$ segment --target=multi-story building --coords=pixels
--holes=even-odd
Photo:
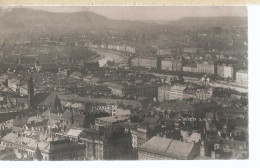
[[[137,151],[138,147],[139,147],[146,142],[153,136],[153,132],[147,127],[139,127],[136,129],[131,130],[132,139],[133,155],[137,160],[138,153]]]
[[[107,117],[96,118],[95,121],[95,125],[99,127],[110,125],[114,125],[120,123],[126,122],[128,120],[128,116],[109,116]]]
[[[119,108],[117,108],[112,111],[112,116],[130,116],[131,114],[131,110],[129,109]]]
[[[92,48],[100,48],[100,44],[95,44],[91,42],[88,42],[90,43],[86,44],[87,47]]]
[[[107,47],[107,45],[103,43],[101,44],[101,48],[106,49]]]
[[[234,73],[233,72],[233,67],[231,66],[224,66],[224,78],[229,78],[233,79],[234,74],[233,76]]]
[[[139,147],[138,148],[138,160],[172,160],[181,159],[183,160],[188,159],[192,159],[200,155],[200,144],[198,143],[192,142],[188,142],[177,140],[171,139],[164,137],[155,136]]]
[[[213,61],[211,62],[204,61],[202,62],[197,64],[197,72],[200,73],[215,74],[216,70],[215,69],[215,65]]]
[[[171,49],[159,49],[156,51],[156,55],[171,55],[172,54]]]
[[[118,45],[108,44],[107,48],[110,49],[117,50],[118,48],[118,46],[116,46]]]
[[[226,78],[230,78],[233,79],[233,67],[230,65],[218,65],[217,68],[217,74],[222,77]]]
[[[213,91],[212,89],[198,89],[196,92],[196,97],[200,99],[208,99],[212,97]]]
[[[135,52],[135,48],[127,45],[126,48],[126,52],[133,53],[134,55]]]
[[[101,103],[97,103],[99,104],[95,104],[92,106],[93,110],[102,111],[107,112],[109,114],[114,116],[118,108],[117,104],[111,104]]]
[[[65,140],[61,140],[53,141],[49,142],[50,146],[50,150],[49,151],[50,155],[49,156],[49,160],[84,160],[86,156],[86,149],[85,144],[79,144],[75,142],[73,142],[68,139],[63,139]]]
[[[240,70],[236,72],[236,83],[240,85],[247,86],[248,84],[248,71],[246,70]]]
[[[55,133],[55,137],[58,137],[58,139],[70,139],[71,141],[78,142],[79,140],[79,136],[82,131],[83,130],[77,129],[69,129],[68,132],[64,133]]]
[[[8,147],[13,148],[16,154],[17,158],[22,159],[33,159],[37,148],[39,149],[42,156],[42,160],[84,160],[84,159],[86,155],[86,150],[85,145],[82,145],[75,142],[70,141],[69,139],[53,141],[45,142],[47,141],[42,141],[38,142],[38,141],[30,137],[27,137],[23,135],[19,135],[15,133],[9,133],[1,139],[1,145]]]
[[[87,153],[86,155],[87,159],[92,160],[122,160],[131,159],[132,155],[131,136],[131,134],[123,132],[125,130],[118,127],[108,127],[110,128],[106,128],[91,130],[86,130],[82,133],[79,140],[86,144],[86,149]]]
[[[142,85],[136,86],[132,86],[124,87],[123,91],[124,95],[135,97],[141,97],[152,98],[157,97],[158,90],[158,86],[155,84],[144,84]]]
[[[180,59],[168,58],[164,58],[166,59],[161,60],[161,68],[162,70],[173,71],[182,71],[183,67],[182,69],[182,61],[181,57]]]
[[[201,49],[199,48],[194,48],[190,47],[192,48],[183,48],[183,52],[186,53],[195,53],[199,50]]]
[[[125,53],[126,47],[125,45],[119,45],[118,48],[119,51],[124,51]]]
[[[103,160],[104,158],[104,144],[103,135],[99,132],[101,131],[95,130],[86,130],[80,134],[80,141],[84,143],[85,143],[86,147],[86,159],[89,160]]]
[[[157,58],[155,57],[136,57],[138,58],[131,59],[131,65],[134,67],[142,67],[151,69],[152,68],[157,68]]]
[[[171,86],[160,86],[162,87],[158,87],[158,100],[159,102],[163,102],[165,100],[170,100],[171,88]]]
[[[172,58],[166,58],[162,60],[161,63],[161,69],[163,70],[172,71],[173,69],[173,63],[172,63],[174,59]]]
[[[222,77],[224,77],[224,65],[218,65],[217,68],[217,74]]]
[[[157,93],[158,87],[156,84],[145,84],[141,86],[124,86],[119,84],[108,82],[104,82],[103,85],[107,86],[111,91],[112,94],[121,97],[126,96],[141,97],[152,98],[157,97]]]
[[[171,100],[176,99],[184,99],[186,96],[185,91],[186,87],[182,86],[179,86],[175,85],[177,86],[172,86],[171,89],[170,98]]]
[[[196,65],[192,66],[194,65],[185,65],[187,66],[183,66],[183,71],[186,72],[192,72],[196,73],[197,71],[197,66]]]
[[[138,127],[137,129],[131,132],[132,134],[132,144],[133,148],[135,148],[139,147],[150,139],[152,135],[151,132],[148,127]]]
[[[162,86],[158,88],[158,100],[159,102],[163,102],[164,100],[168,101],[166,100],[182,99],[186,99],[194,96],[192,96],[192,95],[187,92],[189,91],[186,91],[186,87],[184,86],[174,85],[176,86]]]
[[[114,83],[109,82],[106,82],[102,84],[106,86],[110,89],[111,89],[111,93],[114,95],[121,97],[124,96],[123,89],[124,87],[121,85]]]

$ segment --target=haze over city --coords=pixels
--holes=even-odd
[[[121,20],[174,20],[179,19],[185,17],[208,17],[231,16],[247,16],[247,8],[245,7],[216,7],[167,7],[135,7],[131,6],[127,7],[118,6],[118,7],[113,6],[109,7],[105,6],[81,7],[82,6],[66,7],[55,7],[51,6],[43,7],[32,6],[24,7],[25,8],[39,9],[51,12],[55,12],[59,13],[62,12],[69,13],[76,12],[89,11],[105,16],[110,19]],[[14,7],[2,7],[5,8],[16,8]]]
[[[0,160],[36,161],[101,160],[204,160],[249,159],[248,120],[248,27],[247,8],[243,7],[23,7],[5,8],[0,13]]]

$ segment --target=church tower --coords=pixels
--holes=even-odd
[[[71,112],[71,116],[70,121],[71,123],[70,122],[71,125],[74,124],[74,115],[72,111]]]
[[[42,161],[43,157],[40,150],[38,146],[38,143],[34,154],[34,160],[37,161]]]
[[[29,107],[32,107],[32,104],[34,96],[34,86],[32,77],[31,76],[28,80],[28,97]]]

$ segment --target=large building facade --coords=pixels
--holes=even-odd
[[[214,62],[210,62],[204,61],[197,64],[197,72],[200,73],[215,74],[216,72],[215,66]]]
[[[13,148],[15,152],[18,159],[27,160],[31,158],[32,159],[34,158],[37,147],[40,151],[42,156],[42,160],[47,160],[45,161],[52,160],[84,160],[86,155],[85,145],[82,145],[75,142],[73,142],[68,139],[53,141],[45,142],[47,141],[41,141],[39,142],[35,139],[14,133],[9,133],[1,139],[1,145],[11,148]]]
[[[175,140],[164,137],[155,136],[138,148],[138,160],[175,160],[179,159],[183,160],[188,159],[192,159],[199,155],[200,153],[200,145],[199,143],[191,142],[186,142],[178,140]]]
[[[176,99],[182,99],[186,98],[185,89],[187,88],[183,86],[173,86],[172,88],[171,86],[171,91],[170,98],[171,100]]]
[[[132,132],[132,144],[133,148],[136,148],[140,146],[144,143],[148,141],[151,137],[150,138],[150,133],[148,128],[137,128],[137,130],[133,131]]]
[[[172,54],[171,49],[159,49],[156,51],[156,55],[171,55]]]
[[[225,78],[229,78],[233,79],[233,67],[230,65],[218,65],[217,68],[217,74],[222,77]]]
[[[162,86],[158,88],[158,100],[159,102],[163,102],[164,100],[168,101],[166,100],[170,100],[171,90],[171,86]]]
[[[240,70],[236,72],[236,83],[240,85],[247,86],[248,84],[248,72],[245,70]]]
[[[142,67],[151,69],[152,68],[157,68],[157,58],[155,57],[138,57],[131,60],[131,65],[134,67]]]
[[[197,73],[197,66],[195,65],[185,65],[187,66],[183,66],[183,71],[186,72],[190,72]]]
[[[212,98],[213,93],[213,89],[197,89],[196,93],[196,97],[200,99],[207,99]]]
[[[161,68],[162,70],[171,71],[182,71],[183,67],[182,69],[182,60],[181,58],[177,59],[171,58],[166,58],[162,60],[161,61]]]
[[[186,92],[186,87],[184,86],[174,85],[176,86],[162,86],[158,88],[158,101],[161,102],[170,100],[179,99],[186,99],[192,97],[194,97]]]
[[[133,97],[139,97],[152,98],[157,97],[158,90],[158,86],[155,84],[145,84],[141,86],[132,86],[124,87],[123,91],[124,95],[130,96]]]
[[[117,160],[122,159],[120,160],[132,159],[132,155],[131,134],[126,133],[125,134],[124,129],[109,127],[109,129],[106,128],[97,130],[87,130],[82,133],[80,137],[80,141],[82,141],[85,145],[86,143],[86,158],[89,160]]]

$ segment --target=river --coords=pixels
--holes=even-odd
[[[113,61],[115,61],[115,63],[123,63],[124,55],[118,52],[116,52],[109,50],[100,50],[96,49],[94,50],[93,48],[93,52],[94,51],[102,57],[102,58],[98,60],[100,67],[102,67],[106,64],[108,60]]]

